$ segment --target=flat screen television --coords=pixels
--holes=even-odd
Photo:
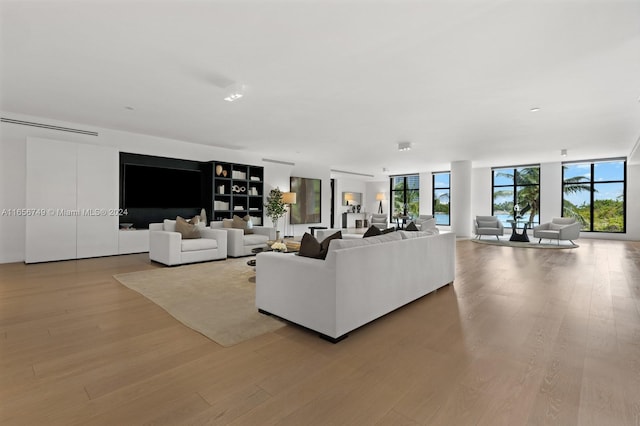
[[[321,223],[321,179],[294,177],[290,177],[290,191],[296,193],[296,204],[291,204],[291,224]]]
[[[201,171],[184,169],[161,167],[133,164],[125,164],[123,172],[123,208],[199,208],[203,207],[202,198],[203,177]]]

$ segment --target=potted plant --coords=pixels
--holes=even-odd
[[[286,206],[283,200],[283,193],[276,187],[270,191],[268,196],[267,196],[265,205],[266,211],[266,215],[272,220],[273,226],[276,230],[276,235],[279,236],[279,232],[277,228],[278,219],[286,214]]]

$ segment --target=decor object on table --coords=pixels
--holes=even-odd
[[[227,258],[227,235],[226,231],[206,228],[204,223],[193,225],[181,221],[178,225],[176,220],[165,219],[162,223],[149,223],[149,259],[169,266],[221,259]],[[192,225],[198,232],[199,238],[185,239],[180,232],[193,232],[190,227],[185,225]]]
[[[282,242],[277,241],[271,245],[271,249],[274,251],[279,252],[287,252],[287,248],[286,244]]]
[[[200,222],[205,224],[209,221],[207,221],[207,217],[206,210],[203,208],[202,207],[200,214]]]
[[[384,193],[381,192],[376,194],[376,200],[380,202],[379,203],[378,213],[381,214],[383,213],[383,209],[382,202],[383,201],[385,200],[385,196]]]
[[[533,228],[533,234],[534,238],[539,238],[538,244],[543,239],[557,240],[558,245],[560,244],[560,240],[569,240],[572,244],[576,244],[572,241],[580,237],[581,223],[572,217],[561,217],[559,218],[553,218],[551,222],[544,223]]]
[[[288,232],[289,224],[293,228],[293,224],[291,222],[291,211],[292,205],[295,205],[297,200],[297,196],[295,192],[284,192],[282,200],[288,206],[287,211],[289,215],[289,221],[285,223],[285,237],[293,237],[293,230],[292,228],[292,232]]]
[[[477,238],[480,239],[482,235],[494,235],[499,241],[499,236],[502,236],[504,233],[504,226],[500,220],[495,216],[476,216],[474,223],[475,233]]]
[[[217,165],[215,168],[216,175],[219,176],[220,176],[223,170],[222,166],[221,165]]]

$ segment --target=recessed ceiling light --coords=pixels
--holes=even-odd
[[[224,98],[225,101],[232,102],[237,100],[243,97],[243,94],[239,93],[233,93]]]
[[[530,112],[536,112],[540,111],[540,108],[538,107],[534,107],[530,109]]]
[[[567,155],[567,149],[561,149],[561,155],[562,157],[566,157]]]
[[[407,151],[411,150],[411,142],[399,142],[398,145],[398,150],[401,151]]]

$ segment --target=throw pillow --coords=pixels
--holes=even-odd
[[[341,230],[324,239],[321,243],[313,236],[309,233],[305,233],[302,238],[298,255],[300,256],[321,259],[325,259],[327,255],[330,241],[334,239],[342,239]]]
[[[363,236],[363,238],[380,235],[382,234],[381,230],[377,227],[372,225],[372,226],[369,227]]]
[[[253,225],[248,215],[242,218],[234,214],[232,221],[232,228],[241,229],[244,231],[244,235],[253,234]]]
[[[223,228],[233,228],[233,219],[224,219],[222,220],[223,224]]]
[[[381,234],[388,234],[396,231],[396,228],[394,227],[390,227],[381,231]]]
[[[180,233],[183,239],[194,239],[201,238],[200,232],[199,228],[185,220],[185,219],[177,215],[175,226],[176,232]]]
[[[409,223],[409,225],[404,229],[407,231],[419,231],[419,230],[413,221]]]
[[[481,228],[497,228],[497,222],[495,221],[478,221],[478,227]]]

